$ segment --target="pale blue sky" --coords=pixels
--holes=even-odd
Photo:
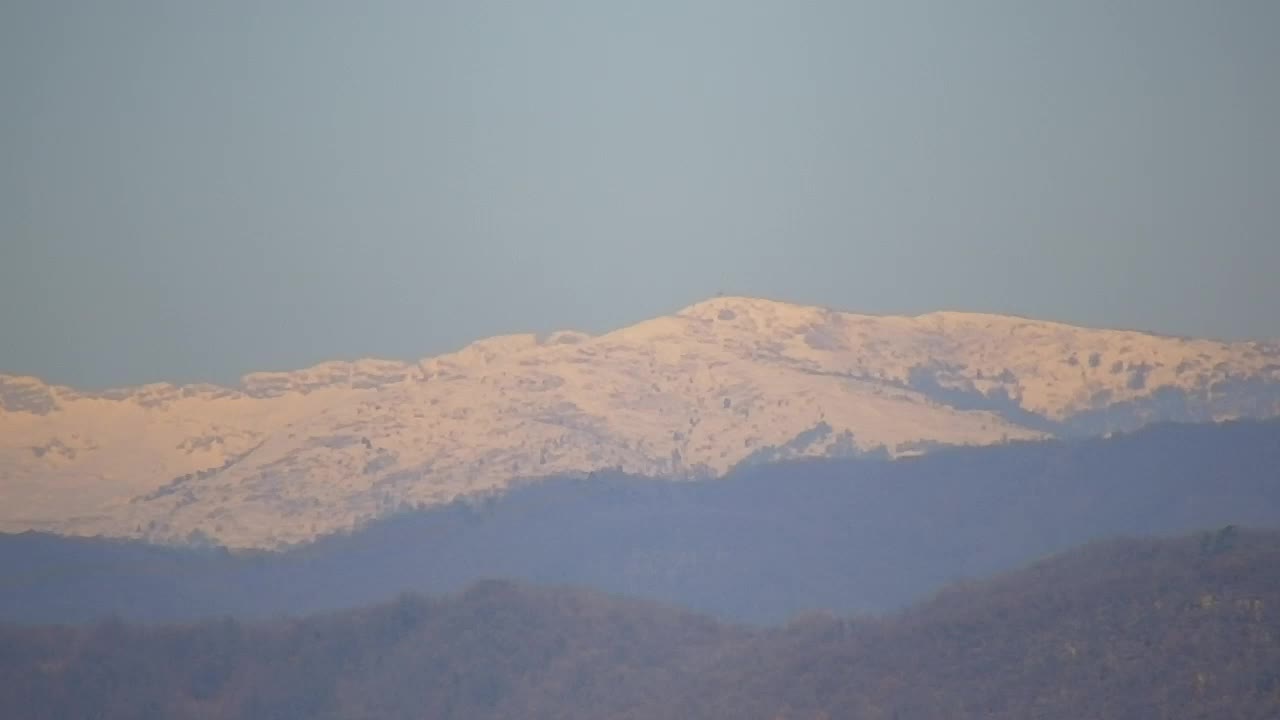
[[[158,380],[233,380],[241,373],[367,355],[416,359],[495,333],[573,328],[601,332],[726,291],[874,313],[966,309],[1219,337],[1280,337],[1280,1],[834,2],[667,1],[172,2],[3,0],[0,17],[0,368],[90,387]]]

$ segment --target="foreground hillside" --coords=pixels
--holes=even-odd
[[[403,505],[435,504],[504,487],[513,479],[607,470],[661,477],[716,477],[739,465],[792,457],[912,454],[944,444],[982,444],[1055,435],[1098,434],[1161,420],[1198,421],[1280,414],[1280,347],[1256,343],[1225,343],[1078,327],[999,316],[947,312],[913,317],[868,316],[745,298],[719,298],[595,338],[572,332],[490,338],[455,353],[411,363],[374,360],[326,363],[303,371],[249,374],[238,387],[150,385],[89,394],[33,379],[0,375],[0,528],[181,540],[194,531],[235,547],[270,547],[353,526]]]
[[[1280,420],[1212,425],[1159,426],[1117,437],[946,450],[902,461],[867,459],[789,462],[748,468],[715,482],[675,483],[617,476],[554,480],[522,486],[500,497],[396,515],[350,535],[336,535],[286,552],[235,554],[216,549],[158,547],[139,543],[55,537],[36,534],[0,536],[0,621],[82,622],[112,613],[143,620],[184,620],[220,614],[255,617],[341,608],[384,601],[402,590],[453,593],[482,578],[497,577],[586,587],[663,601],[741,621],[778,622],[806,610],[869,611],[901,608],[953,580],[1007,570],[1094,539],[1118,535],[1176,534],[1229,523],[1280,528]]]
[[[1093,545],[1004,577],[955,587],[901,614],[878,619],[846,620],[816,615],[776,630],[756,631],[724,626],[694,614],[576,591],[536,589],[491,580],[444,601],[410,598],[369,610],[259,625],[226,620],[192,626],[141,627],[114,621],[83,628],[0,628],[0,704],[10,718],[402,718],[556,718],[814,719],[839,717],[1009,720],[1275,718],[1280,707],[1280,534],[1225,528],[1183,539],[1115,541]]]

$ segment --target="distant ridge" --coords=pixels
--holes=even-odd
[[[270,547],[349,527],[399,508],[444,503],[460,496],[499,491],[514,480],[605,470],[672,478],[715,477],[741,465],[795,457],[919,454],[936,447],[1128,430],[1156,421],[1207,421],[1280,415],[1280,346],[1255,342],[1229,343],[1080,327],[997,315],[945,312],[910,317],[861,315],[744,297],[721,297],[595,337],[576,332],[503,336],[479,341],[456,352],[414,362],[367,360],[322,363],[303,371],[246,374],[239,387],[156,384],[91,393],[46,384],[36,378],[0,375],[0,529],[142,537],[176,542],[198,537],[240,547]]]

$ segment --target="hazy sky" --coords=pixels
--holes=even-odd
[[[365,355],[415,359],[498,333],[569,328],[599,331],[667,312],[722,291],[878,313],[970,309],[1216,337],[1280,336],[1280,1],[875,2],[731,1],[177,2],[3,0],[0,11],[0,370],[91,386],[162,380],[233,380],[241,373]]]

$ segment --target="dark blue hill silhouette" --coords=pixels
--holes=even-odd
[[[917,720],[1012,720],[1274,718],[1280,714],[1280,559],[1280,532],[1229,527],[1173,538],[1124,538],[1092,543],[995,577],[952,585],[901,612],[851,618],[815,613],[776,628],[751,628],[660,605],[591,591],[491,580],[439,598],[405,594],[386,604],[259,623],[217,618],[189,624],[141,625],[112,620],[81,626],[0,626],[0,707],[6,720],[189,718],[221,720],[390,718],[456,720],[667,720],[890,718]]]
[[[484,578],[506,578],[549,584],[580,586],[667,602],[737,620],[771,623],[814,608],[840,612],[885,610],[905,605],[954,580],[1004,571],[1090,540],[1117,535],[1165,535],[1231,525],[1280,527],[1280,420],[1201,425],[1166,425],[1107,439],[1071,440],[940,451],[909,460],[852,459],[782,463],[747,468],[722,480],[678,483],[600,473],[588,479],[553,479],[516,488],[503,496],[386,517],[353,534],[330,536],[287,552],[234,554],[221,549],[166,548],[132,542],[57,537],[32,533],[0,537],[0,620],[23,622],[81,622],[112,614],[143,621],[182,620],[226,614],[247,617],[305,613],[384,601],[402,591],[451,592]]]

